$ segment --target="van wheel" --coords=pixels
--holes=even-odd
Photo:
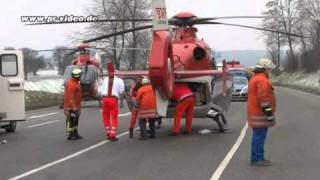
[[[11,121],[5,128],[6,132],[15,132],[16,128],[16,126],[17,122],[15,121]]]

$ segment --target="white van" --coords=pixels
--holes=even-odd
[[[5,129],[8,132],[14,132],[16,128],[17,121],[25,121],[25,106],[24,83],[24,75],[23,60],[23,56],[21,51],[0,51],[0,99],[1,103],[0,108],[0,127]]]

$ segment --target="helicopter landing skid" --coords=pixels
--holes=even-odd
[[[226,118],[225,117],[222,112],[221,114],[217,109],[212,109],[208,112],[207,116],[211,119],[217,123],[218,127],[219,128],[215,128],[208,130],[212,133],[223,133],[232,132],[232,128],[230,127],[228,127]]]

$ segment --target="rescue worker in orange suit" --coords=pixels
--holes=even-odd
[[[187,83],[175,83],[172,96],[172,100],[175,100],[177,104],[176,103],[176,108],[174,122],[173,129],[171,135],[174,136],[178,135],[180,131],[180,126],[181,120],[185,112],[186,116],[186,128],[184,132],[184,134],[190,134],[192,130],[192,121],[194,105],[194,96],[192,91],[188,85]]]
[[[106,136],[112,141],[117,141],[116,134],[117,134],[118,122],[118,100],[123,97],[124,89],[124,84],[123,80],[115,76],[114,76],[111,96],[108,96],[108,88],[109,84],[108,83],[109,79],[108,77],[104,79],[100,88],[99,89],[99,93],[103,96],[102,101],[102,113]],[[110,117],[111,119],[111,124],[110,121]]]
[[[71,71],[71,76],[72,78],[68,80],[65,86],[64,103],[64,113],[67,117],[66,126],[67,140],[75,140],[82,139],[82,138],[78,133],[78,126],[79,118],[81,111],[82,90],[81,89],[80,83],[79,83],[82,72],[80,68],[76,68]]]
[[[271,60],[263,58],[259,60],[256,66],[253,71],[254,73],[249,82],[248,89],[248,100],[247,104],[248,122],[249,126],[252,127],[251,159],[251,165],[256,166],[270,166],[271,162],[265,159],[264,154],[264,147],[265,141],[269,127],[275,125],[275,119],[274,115],[276,108],[276,101],[272,85],[269,79],[269,74],[275,67]]]
[[[139,105],[139,117],[140,135],[140,139],[143,140],[147,139],[147,131],[146,126],[147,120],[149,123],[150,134],[149,138],[155,138],[155,121],[157,117],[156,106],[156,97],[153,88],[150,83],[150,79],[147,77],[143,77],[142,82],[142,87],[140,87],[137,93],[137,101]]]
[[[132,109],[130,122],[129,131],[130,135],[128,136],[131,138],[133,138],[133,132],[136,125],[136,121],[138,116],[139,110],[139,106],[138,106],[136,98],[138,89],[142,86],[141,79],[137,79],[135,84],[133,84],[130,90],[130,95],[132,102]]]

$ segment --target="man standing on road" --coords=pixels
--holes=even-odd
[[[179,134],[180,130],[180,122],[185,112],[186,115],[186,127],[184,133],[185,134],[190,134],[192,130],[192,123],[194,104],[194,96],[192,91],[188,85],[187,83],[175,83],[172,96],[172,99],[176,101],[176,109],[175,113],[173,129],[171,134],[172,136],[176,136]]]
[[[79,81],[82,73],[81,69],[77,68],[76,68],[71,71],[71,76],[72,78],[68,80],[65,86],[64,103],[64,113],[67,117],[66,125],[67,139],[70,140],[75,140],[82,139],[82,138],[78,133],[78,125],[79,117],[81,112],[81,108],[82,92],[81,87]]]
[[[106,136],[112,141],[117,141],[116,134],[117,134],[118,122],[118,100],[123,97],[124,89],[124,84],[123,80],[115,76],[114,75],[111,94],[109,97],[108,93],[109,79],[107,76],[104,80],[101,87],[99,89],[99,93],[103,96],[102,101],[102,113]],[[110,121],[110,117],[111,119],[111,124]]]
[[[265,140],[267,135],[268,127],[275,125],[275,119],[274,115],[276,108],[276,101],[272,85],[269,79],[269,73],[276,67],[271,60],[263,58],[259,60],[256,66],[253,70],[254,74],[249,82],[248,89],[248,101],[247,105],[248,121],[249,126],[252,127],[252,133],[251,156],[251,165],[258,166],[270,166],[271,162],[265,159],[264,154],[264,148]]]

